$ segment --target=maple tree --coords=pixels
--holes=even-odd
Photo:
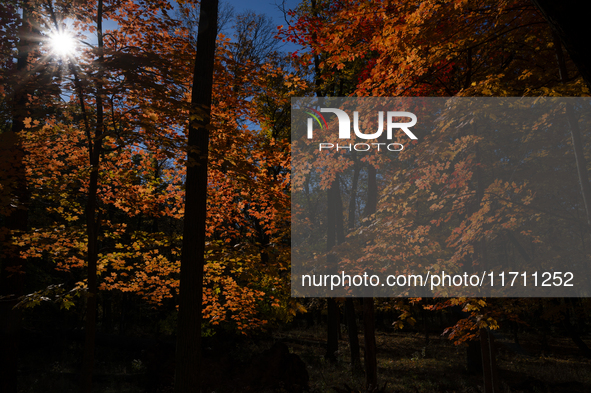
[[[27,166],[32,202],[41,212],[18,238],[22,250],[20,260],[47,260],[59,270],[71,273],[75,283],[68,288],[51,286],[26,296],[20,306],[31,306],[51,297],[67,309],[76,304],[78,293],[89,293],[88,299],[108,298],[104,291],[138,294],[157,306],[177,296],[181,236],[177,225],[183,214],[184,135],[189,107],[187,94],[192,60],[187,51],[193,44],[187,31],[181,29],[165,12],[172,8],[168,2],[141,6],[134,4],[103,4],[102,17],[118,22],[117,29],[102,32],[94,14],[49,3],[45,23],[58,26],[66,16],[77,15],[76,26],[83,31],[103,33],[102,45],[62,62],[62,87],[70,96],[69,102],[59,104],[59,115],[41,118],[36,111],[25,119],[22,138],[27,154]],[[216,130],[211,139],[212,147],[208,207],[211,212],[205,229],[208,237],[205,279],[204,316],[210,325],[225,324],[242,331],[266,325],[268,317],[287,320],[295,315],[285,281],[289,267],[286,187],[289,177],[286,171],[289,149],[285,131],[275,117],[288,103],[288,93],[300,82],[290,83],[273,104],[282,105],[281,109],[250,97],[260,95],[269,100],[275,94],[267,89],[268,84],[284,85],[284,78],[279,58],[267,65],[268,58],[242,59],[241,70],[250,70],[251,80],[228,71],[235,68],[234,44],[221,36],[215,60],[215,95],[213,115]],[[95,321],[87,317],[88,348],[86,357],[85,386],[89,389],[92,370],[92,332]],[[263,130],[249,129],[238,123],[245,120],[264,124]],[[96,303],[89,302],[88,315],[96,315]],[[251,83],[238,93],[231,87]],[[238,244],[239,237],[253,240]]]
[[[174,168],[175,160],[182,162],[182,136],[179,132],[186,121],[178,115],[178,108],[186,107],[186,86],[175,82],[184,78],[178,75],[179,65],[185,64],[185,75],[190,67],[191,60],[183,57],[174,70],[162,59],[170,56],[170,52],[184,53],[178,45],[192,45],[178,29],[166,37],[168,41],[161,41],[161,33],[156,28],[153,35],[137,29],[137,15],[147,13],[137,6],[121,11],[109,6],[105,12],[108,17],[119,22],[118,28],[105,34],[103,92],[103,115],[108,129],[104,137],[105,150],[101,159],[99,202],[104,225],[112,231],[107,235],[117,251],[101,255],[99,265],[108,270],[112,259],[115,268],[101,285],[103,289],[135,290],[145,284],[139,277],[127,282],[118,271],[127,270],[134,274],[134,268],[120,260],[148,257],[138,249],[157,239],[146,233],[131,236],[137,238],[130,251],[120,242],[126,238],[125,224],[108,222],[105,217],[114,217],[110,205],[130,217],[170,215],[173,219],[180,217],[180,179],[184,173]],[[65,223],[75,222],[83,213],[85,188],[76,193],[76,184],[84,186],[84,156],[90,152],[84,150],[86,133],[95,122],[93,82],[95,71],[93,65],[79,60],[63,69],[66,74],[73,68],[76,74],[64,86],[73,95],[61,118],[47,120],[29,116],[26,123],[29,133],[25,136],[31,156],[29,163],[32,182],[40,190],[34,197],[40,199],[53,198],[51,212],[60,214]],[[215,188],[219,193],[213,200],[219,202],[221,215],[214,217],[208,233],[215,234],[217,225],[225,226],[247,211],[264,219],[272,211],[279,212],[279,204],[268,202],[278,193],[285,199],[286,172],[281,169],[287,162],[285,139],[274,141],[283,131],[272,119],[266,120],[269,133],[246,129],[238,124],[238,119],[250,118],[257,121],[267,115],[257,110],[260,100],[255,100],[251,106],[231,104],[235,114],[223,113],[229,105],[222,102],[217,115],[222,131],[213,138],[217,148],[230,147],[241,142],[250,147],[262,145],[262,156],[257,156],[248,148],[234,149],[228,154],[216,154],[213,170],[223,178]],[[222,40],[215,72],[220,95],[227,93],[220,88],[235,76],[226,73],[225,65],[231,62],[235,45]],[[256,193],[261,202],[250,207],[244,200],[251,193],[242,191],[242,200],[231,197],[236,194],[232,187],[242,188],[245,180],[252,187],[265,186],[264,182],[254,179],[267,179],[277,184],[266,192]],[[84,261],[82,248],[75,251],[64,247],[56,260],[59,268],[65,270],[80,267]],[[27,256],[38,257],[51,249],[50,239],[58,240],[54,235],[42,241],[43,236],[24,235],[22,240],[30,244]],[[264,83],[273,78],[284,81],[278,66],[264,66],[262,58],[256,66],[250,59],[241,66],[266,76]],[[152,292],[153,286],[147,285],[142,293],[157,303],[167,296],[166,291]],[[172,26],[173,22],[154,18],[149,25]],[[245,167],[236,165],[234,156],[248,159],[252,163]],[[228,239],[246,231],[236,226],[227,233]],[[148,40],[152,52],[144,51],[137,44]],[[242,97],[250,97],[261,86],[243,91]],[[77,25],[83,29],[96,30],[83,19]],[[258,166],[259,159],[270,165],[263,171]],[[266,218],[261,228],[266,230],[273,220]],[[54,17],[59,20],[65,16],[56,8]],[[80,237],[81,233],[67,232],[63,236]],[[243,175],[241,179],[228,183],[237,173]],[[53,145],[43,144],[48,139],[55,141]],[[279,156],[275,152],[278,148],[285,150]],[[162,128],[160,121],[171,125]],[[282,105],[286,106],[285,90]],[[70,232],[74,226],[64,226]],[[46,183],[47,177],[56,180]],[[276,168],[263,177],[270,168]],[[79,169],[80,173],[67,173]],[[235,209],[227,209],[232,203]]]
[[[588,261],[588,227],[585,118],[580,118],[580,143],[565,122],[564,132],[545,133],[549,119],[540,119],[532,130],[509,122],[509,115],[495,119],[505,132],[491,130],[475,115],[468,119],[450,115],[439,122],[392,160],[376,155],[339,154],[301,159],[326,171],[291,179],[289,130],[290,96],[575,96],[588,93],[575,57],[564,56],[547,23],[529,1],[382,2],[306,1],[291,15],[297,19],[284,36],[310,49],[286,57],[276,52],[269,20],[251,13],[237,15],[234,38],[214,33],[215,53],[195,59],[197,2],[99,2],[23,2],[34,7],[35,53],[28,53],[16,27],[27,27],[27,13],[17,14],[18,3],[0,12],[2,34],[9,38],[0,42],[0,106],[2,147],[20,156],[1,176],[0,205],[3,222],[1,296],[20,294],[18,279],[5,285],[10,263],[31,275],[26,294],[2,303],[3,338],[14,343],[15,326],[4,323],[22,310],[50,300],[86,321],[85,390],[90,390],[95,326],[109,332],[110,313],[129,299],[148,308],[176,315],[181,265],[196,259],[197,275],[187,282],[195,282],[192,301],[182,300],[180,309],[196,311],[192,339],[226,329],[246,334],[292,319],[305,302],[290,297],[290,198],[295,197],[292,214],[304,218],[295,233],[306,233],[317,256],[329,252],[324,237],[356,257],[340,258],[339,267],[355,272],[359,260],[378,270],[371,260],[394,254],[402,272],[452,269],[503,260],[526,267],[538,262],[551,267],[564,260]],[[543,320],[561,327],[586,354],[576,323],[588,301],[567,299],[519,300],[456,297],[425,300],[421,291],[407,292],[408,299],[365,300],[367,388],[377,386],[377,368],[372,363],[373,314],[396,312],[398,328],[416,322],[417,312],[462,310],[445,334],[460,344],[476,337],[481,328]],[[209,60],[212,69],[207,174],[201,173],[200,219],[185,219],[184,203],[198,201],[185,193],[188,127],[200,122],[189,94],[196,60]],[[66,19],[72,20],[73,36],[85,41],[83,34],[98,36],[98,43],[62,59],[51,51],[48,33],[63,26]],[[345,300],[353,367],[359,360],[353,300]],[[4,385],[16,392],[15,352],[2,349]],[[342,301],[331,301],[331,342],[336,340],[335,316]],[[343,191],[341,203],[324,207],[327,194]],[[182,242],[199,247],[192,258],[181,257]],[[290,195],[290,182],[306,191],[300,195]],[[199,362],[176,362],[191,372]],[[117,22],[110,31],[100,27],[103,20]],[[371,236],[379,240],[369,246],[365,240]],[[200,233],[189,231],[199,221]],[[386,231],[391,238],[376,236]]]

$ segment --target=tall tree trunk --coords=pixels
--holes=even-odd
[[[19,30],[18,56],[17,58],[12,119],[12,126],[10,130],[0,137],[1,170],[5,174],[10,174],[13,183],[2,185],[11,190],[11,203],[15,206],[5,218],[5,225],[9,232],[2,242],[0,250],[0,392],[16,393],[18,389],[17,375],[21,317],[20,309],[15,308],[23,292],[24,270],[18,248],[13,245],[13,236],[27,229],[29,195],[26,180],[24,162],[25,153],[20,142],[20,135],[24,129],[23,121],[27,114],[27,81],[28,58],[33,46],[29,38],[33,36],[32,17],[32,4],[26,0],[23,5],[22,23]]]
[[[348,229],[351,230],[355,227],[356,209],[356,198],[358,186],[358,182],[361,166],[360,162],[357,158],[354,151],[351,152],[354,162],[354,173],[352,181],[349,204],[348,213]]]
[[[352,298],[347,298],[345,302],[346,321],[349,341],[351,361],[351,367],[352,373],[356,373],[361,368],[360,351],[357,322],[355,312],[355,306]],[[350,195],[348,211],[348,220],[347,227],[350,231],[355,227],[356,209],[356,199],[358,186],[358,182],[361,166],[361,164],[354,153],[352,152],[354,163],[354,171]],[[341,81],[341,89],[342,87],[342,79]]]
[[[377,353],[375,337],[375,327],[374,304],[374,297],[363,298],[363,313],[364,333],[365,355],[364,359],[365,363],[366,381],[366,387],[368,391],[377,388]]]
[[[336,267],[337,263],[336,256],[330,252],[337,243],[336,228],[336,222],[337,210],[335,202],[335,194],[339,194],[338,183],[335,179],[327,191],[327,241],[326,245],[327,257],[327,266],[329,266],[329,274],[337,274]],[[336,361],[336,353],[338,350],[338,308],[334,298],[327,298],[327,342],[325,358],[331,361]]]
[[[338,349],[338,308],[334,298],[327,298],[327,350],[324,358],[335,362]],[[333,203],[335,194],[340,192],[333,181],[327,193],[327,200],[328,204],[327,209],[327,245],[326,249],[329,253],[336,244],[336,209]],[[316,95],[321,98],[325,93],[322,92],[322,80],[320,68],[320,58],[318,54],[314,54],[315,85]],[[333,255],[327,255],[327,262],[329,266],[336,266],[336,260]],[[316,0],[312,0],[311,4],[313,13],[318,16]],[[313,43],[316,41],[316,35],[313,31],[312,36]]]
[[[102,140],[104,129],[103,88],[102,82],[103,72],[102,66],[104,62],[104,48],[102,26],[103,0],[98,0],[97,9],[97,17],[98,67],[96,89],[96,124],[93,140],[88,140],[89,150],[89,156],[91,169],[89,182],[88,197],[85,214],[86,218],[86,229],[88,241],[87,246],[87,288],[85,334],[85,342],[81,376],[81,393],[88,393],[92,392],[92,379],[94,368],[96,326],[97,302],[98,293],[97,278],[98,246],[98,233],[100,229],[100,221],[97,217],[98,207],[97,197],[98,193],[98,179],[100,163],[100,158],[102,151]]]
[[[345,309],[346,319],[348,334],[350,349],[351,363],[351,368],[353,375],[359,370],[361,366],[360,355],[360,350],[358,334],[358,330],[355,312],[355,308],[353,298],[346,298],[345,305]]]
[[[374,214],[377,209],[377,173],[376,168],[372,165],[368,163],[368,184],[366,205],[364,211],[364,216],[368,216]]]
[[[365,355],[366,387],[369,390],[377,388],[377,354],[375,336],[374,303],[374,297],[363,299],[363,313],[364,333]],[[367,199],[364,213],[365,217],[374,214],[377,209],[377,172],[375,167],[368,165],[368,182]]]
[[[475,150],[476,166],[475,175],[476,181],[475,200],[466,215],[466,219],[479,210],[481,202],[484,196],[485,189],[484,184],[482,166],[482,159],[479,145],[476,143]],[[480,339],[469,341],[466,350],[466,364],[468,372],[475,373],[483,373],[482,358],[482,347]],[[471,261],[472,272],[476,272],[476,268],[484,270],[488,269],[485,263],[485,240],[483,239],[476,242],[474,246],[474,258],[479,264],[474,266],[474,261]],[[472,123],[473,135],[478,135],[478,129],[476,123]],[[463,317],[467,317],[468,313],[460,312]]]
[[[338,173],[330,188],[327,193],[327,210],[328,214],[327,225],[327,252],[330,252],[335,245],[344,243],[345,239],[343,210],[343,206],[340,191],[340,179]],[[340,330],[339,315],[339,310],[335,299],[329,297],[328,302],[328,318],[327,349],[326,358],[330,360],[336,360],[335,354],[338,350],[338,342]],[[331,266],[331,274],[338,274],[338,261],[334,255],[328,254],[327,259],[328,265]]]
[[[338,350],[338,330],[339,328],[338,323],[339,319],[338,316],[339,310],[335,298],[328,298],[327,301],[327,348],[325,358],[326,359],[333,362],[336,361],[336,353]]]
[[[175,393],[201,392],[201,338],[204,264],[208,167],[209,127],[211,114],[214,62],[218,14],[218,0],[201,0],[197,44],[194,69],[188,137],[188,153],[186,183],[185,208],[181,261],[178,327],[175,378]]]

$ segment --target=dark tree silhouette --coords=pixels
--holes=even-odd
[[[533,4],[538,8],[559,38],[589,88],[591,89],[591,53],[588,47],[588,19],[586,13],[581,10],[581,1],[571,0],[558,1],[550,0],[532,0]]]
[[[199,392],[201,384],[201,337],[204,259],[205,243],[209,132],[212,98],[214,59],[217,29],[218,0],[203,0],[201,3],[193,81],[188,139],[188,150],[184,223],[181,261],[179,315],[176,362],[175,393]]]

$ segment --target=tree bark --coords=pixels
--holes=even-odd
[[[96,327],[97,301],[98,294],[97,275],[98,249],[98,235],[100,223],[97,217],[98,207],[98,182],[100,162],[100,158],[102,151],[102,138],[104,130],[103,86],[101,81],[103,74],[102,66],[104,62],[103,50],[104,48],[102,26],[103,0],[98,0],[97,9],[97,30],[98,66],[96,90],[96,124],[93,140],[88,140],[89,152],[89,158],[91,169],[89,182],[88,197],[85,214],[86,218],[86,229],[88,241],[87,246],[87,287],[85,333],[85,341],[81,377],[81,393],[92,393],[92,379],[94,368],[94,362]]]
[[[208,168],[209,130],[211,114],[214,62],[218,15],[218,0],[202,0],[200,7],[199,25],[194,69],[188,137],[188,148],[185,205],[180,275],[180,289],[175,378],[175,393],[201,392],[201,338],[204,265]]]
[[[360,350],[358,334],[358,330],[355,312],[355,307],[353,302],[353,298],[347,298],[345,302],[345,307],[346,319],[348,334],[350,348],[351,362],[351,367],[352,373],[356,373],[360,369],[361,365],[360,356]]]

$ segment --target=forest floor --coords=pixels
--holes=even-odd
[[[266,387],[254,381],[261,376],[269,379],[268,364],[260,360],[274,343],[281,342],[302,360],[309,375],[309,393],[336,393],[335,388],[344,389],[346,383],[353,391],[363,391],[364,377],[361,372],[352,375],[347,334],[344,328],[335,363],[324,359],[326,327],[320,324],[307,328],[286,328],[269,335],[254,337],[216,336],[204,339],[205,389],[206,393],[293,392],[302,390],[283,388],[271,381]],[[456,346],[445,338],[431,335],[428,346],[422,333],[389,330],[376,332],[379,385],[387,384],[386,393],[417,393],[438,392],[475,393],[484,391],[482,375],[467,373],[466,347]],[[520,334],[520,346],[502,336],[497,336],[497,361],[502,392],[562,393],[591,392],[591,360],[583,357],[569,338],[548,336],[545,343],[537,336]],[[97,338],[95,378],[95,392],[162,393],[171,392],[174,372],[174,339],[123,338],[112,335]],[[70,335],[35,334],[25,338],[22,346],[19,377],[21,393],[50,392],[77,392],[78,372],[78,355],[81,351],[81,339]],[[359,334],[361,358],[363,364],[363,335]],[[256,368],[267,368],[266,373]],[[275,362],[272,357],[265,362]]]
[[[423,333],[394,332],[378,332],[376,336],[379,385],[387,384],[386,393],[451,392],[463,393],[484,391],[482,374],[467,373],[467,352],[465,346],[457,346],[445,338],[431,335],[428,346]],[[502,392],[509,392],[571,393],[580,392],[591,392],[591,360],[581,356],[578,349],[569,338],[557,338],[547,337],[547,344],[542,344],[539,336],[529,336],[521,335],[519,347],[513,341],[503,337],[497,338],[497,363]],[[361,392],[365,382],[363,374],[353,376],[350,370],[350,354],[346,331],[340,341],[337,362],[333,363],[324,360],[325,348],[319,345],[305,345],[306,340],[311,342],[325,339],[325,328],[286,332],[283,337],[292,351],[300,356],[308,366],[311,392],[335,392],[334,387],[343,389],[344,384]],[[363,335],[359,342],[363,347]],[[363,364],[363,348],[361,354]]]

